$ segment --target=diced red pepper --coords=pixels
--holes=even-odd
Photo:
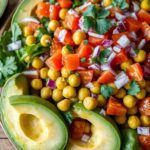
[[[46,60],[46,64],[49,68],[57,71],[61,70],[62,66],[63,66],[62,63],[62,56],[61,51],[58,51],[54,53],[51,57]]]
[[[123,105],[121,102],[120,102],[115,98],[111,96],[109,99],[107,106],[106,113],[106,114],[111,115],[118,116],[122,116],[126,114],[127,110]]]
[[[102,84],[105,84],[110,83],[115,81],[115,77],[113,73],[110,71],[107,71],[103,72],[100,76],[97,81],[98,82]]]
[[[135,31],[135,32],[138,31],[141,27],[141,23],[137,20],[134,19],[134,18],[128,17],[130,18],[126,18],[125,21],[126,24],[128,29],[130,32]]]
[[[139,138],[140,144],[142,148],[141,150],[149,150],[150,148],[150,136],[142,135],[140,135]]]
[[[142,9],[140,9],[140,10],[137,14],[138,17],[141,21],[146,22],[149,24],[150,24],[150,13]]]
[[[27,25],[32,32],[34,32],[43,25],[37,23],[31,22],[30,21]]]
[[[61,8],[70,8],[72,5],[72,1],[70,0],[58,0],[58,2]]]
[[[144,37],[148,40],[150,40],[150,25],[146,22],[142,22],[142,27],[141,27]]]
[[[79,58],[77,54],[66,54],[68,55],[64,55],[63,58],[64,66],[67,68],[65,69],[72,70],[76,70],[80,65],[80,63]]]
[[[131,79],[138,81],[144,80],[143,79],[143,71],[141,65],[138,63],[136,63],[127,68],[127,74],[130,78]]]
[[[71,30],[75,30],[78,29],[79,19],[80,19],[79,15],[75,14],[71,14],[68,12],[65,18],[65,22],[64,22],[66,27]]]
[[[49,17],[50,11],[49,13],[50,4],[46,2],[39,2],[37,6],[37,8],[35,12],[36,12],[36,14],[38,17],[39,18],[45,17]]]
[[[61,6],[55,5],[50,5],[50,16],[49,16],[51,20],[58,20],[59,18],[59,12],[61,8],[59,7]]]
[[[94,72],[93,70],[81,70],[77,72],[79,73],[81,78],[81,82],[85,85],[88,83],[92,81]]]

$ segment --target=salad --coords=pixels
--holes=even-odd
[[[87,150],[150,150],[150,0],[132,1],[134,0],[51,0],[47,1],[39,0],[23,0],[17,9],[12,18],[10,30],[4,32],[0,39],[0,85],[2,89],[0,104],[0,111],[2,124],[7,135],[18,150]]]

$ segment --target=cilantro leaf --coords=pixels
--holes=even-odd
[[[91,29],[95,28],[95,21],[92,17],[84,16],[83,18],[83,22],[84,30],[87,31],[91,28],[93,28]]]
[[[71,112],[70,111],[62,113],[64,114],[64,117],[69,124],[71,124],[74,118]]]
[[[71,53],[73,51],[73,47],[71,45],[67,44],[66,47]]]
[[[21,28],[19,27],[18,23],[13,23],[12,28],[11,26],[12,34],[12,42],[16,42],[18,40],[22,34]]]
[[[52,4],[55,4],[56,2],[56,0],[50,0],[48,1]]]
[[[88,1],[86,0],[74,0],[73,3],[72,7],[74,8],[82,5],[83,3],[84,5],[84,2]]]
[[[113,93],[113,88],[111,86],[107,85],[102,85],[100,90],[101,90],[102,97],[103,95],[106,99],[110,97]]]
[[[80,59],[81,64],[82,63],[86,62],[86,58],[84,57]]]
[[[135,81],[133,81],[130,83],[130,87],[127,92],[129,95],[133,95],[134,97],[139,91],[140,93],[140,88],[137,82]]]
[[[113,0],[112,3],[112,4],[114,7],[118,7],[122,9],[124,9],[129,8],[129,4],[125,1],[127,0]]]
[[[43,17],[40,21],[44,26],[44,27],[48,28],[48,27],[50,20],[49,18],[45,17]]]
[[[41,27],[39,28],[38,28],[36,32],[37,32],[37,37],[36,35],[37,41],[40,41],[41,37],[45,34],[48,34],[48,30],[47,32],[46,28]]]
[[[85,16],[87,16],[95,18],[96,17],[96,13],[97,9],[96,11],[96,6],[93,4],[89,6],[85,12],[84,11],[82,15]]]
[[[100,9],[97,15],[97,18],[102,19],[108,17],[110,13],[108,10],[104,9]]]
[[[96,31],[100,34],[104,34],[108,32],[112,26],[112,24],[110,20],[106,19],[97,19],[96,22]]]

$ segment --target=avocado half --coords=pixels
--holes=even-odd
[[[74,116],[75,117],[84,119],[89,121],[92,125],[91,129],[92,131],[92,135],[88,143],[84,143],[84,142],[71,139],[69,140],[68,149],[69,150],[120,150],[121,143],[120,134],[118,129],[117,126],[108,119],[102,116],[96,112],[87,110],[84,107],[81,103],[78,103],[73,106],[72,113]]]
[[[25,76],[21,74],[17,74],[8,80],[3,89],[1,96],[0,106],[2,124],[5,131],[7,135],[12,142],[16,147],[19,150],[63,150],[65,147],[67,143],[68,139],[68,133],[67,128],[63,120],[63,119],[55,106],[47,101],[35,96],[28,96],[28,84],[27,80]]]

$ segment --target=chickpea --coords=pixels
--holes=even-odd
[[[67,70],[64,66],[61,70],[61,73],[62,77],[67,78],[68,78],[71,73],[71,71]]]
[[[36,43],[36,39],[33,35],[29,35],[28,37],[27,35],[26,41],[26,45],[31,46],[31,45]]]
[[[130,128],[135,129],[140,126],[141,123],[139,118],[136,116],[130,116],[128,119],[128,124]]]
[[[106,7],[112,4],[112,0],[104,0],[103,2],[103,6]]]
[[[26,25],[23,29],[24,36],[26,37],[33,34],[33,31],[27,26]]]
[[[70,86],[66,86],[63,90],[63,96],[66,98],[72,98],[76,96],[76,89],[75,88]]]
[[[129,61],[126,61],[120,64],[122,65],[120,66],[122,70],[126,71],[126,69],[130,67],[132,64],[132,60],[127,60]]]
[[[96,108],[97,106],[97,100],[95,98],[91,97],[86,97],[83,102],[84,107],[89,110],[92,110]]]
[[[133,115],[137,114],[138,110],[137,106],[133,106],[135,107],[129,108],[127,110],[127,114],[132,115]]]
[[[146,92],[150,93],[150,81],[146,81]]]
[[[126,90],[122,88],[121,89],[120,88],[116,94],[116,97],[120,99],[124,98],[126,94]]]
[[[62,55],[71,54],[72,52],[73,51],[67,48],[69,47],[65,46],[62,48],[61,54],[62,52]]]
[[[103,96],[99,94],[97,98],[98,103],[98,107],[99,106],[101,107],[105,105],[107,101],[106,100]]]
[[[135,106],[137,100],[136,99],[136,98],[130,95],[126,95],[123,99],[123,101],[124,105],[128,108],[131,108]]]
[[[138,83],[141,88],[145,88],[146,86],[146,81],[144,79],[140,81],[138,81]]]
[[[80,80],[80,76],[76,74],[71,74],[73,75],[70,75],[68,79],[69,85],[73,87],[77,87],[80,86],[81,81]]]
[[[78,97],[80,101],[83,101],[86,97],[90,96],[90,91],[86,88],[80,88],[78,92]]]
[[[140,117],[141,123],[143,126],[150,126],[150,116],[141,115],[143,116]]]
[[[40,78],[45,79],[48,77],[48,70],[50,70],[46,67],[42,68],[40,70]]]
[[[113,95],[117,93],[118,91],[118,90],[115,84],[114,83],[110,83],[109,86],[113,88]]]
[[[66,82],[65,78],[61,77],[58,77],[56,81],[56,87],[61,90],[62,90],[67,86],[67,82]]]
[[[140,100],[142,100],[144,97],[145,99],[146,93],[145,89],[141,89],[141,91],[136,94],[136,98]]]
[[[142,0],[141,4],[141,8],[145,10],[146,11],[150,11],[150,1],[148,0]]]
[[[44,47],[48,47],[52,39],[51,38],[49,35],[44,34],[41,38],[40,41],[41,45]]]
[[[63,99],[63,100],[57,103],[57,105],[58,109],[64,112],[69,110],[70,109],[71,101],[68,99]]]
[[[32,63],[32,67],[36,69],[38,69],[42,68],[44,64],[42,60],[39,58],[37,57],[33,59]]]
[[[62,90],[56,89],[54,89],[52,93],[52,99],[56,102],[57,102],[63,99]]]
[[[51,20],[48,26],[49,30],[53,31],[53,33],[56,29],[56,28],[60,26],[59,22],[56,20]]]
[[[127,119],[128,118],[124,115],[122,116],[116,116],[115,119],[116,122],[121,125],[124,124],[125,124],[125,123]]]
[[[51,80],[55,80],[60,76],[60,72],[59,72],[55,70],[49,69],[48,72],[48,76]]]
[[[38,90],[42,89],[43,86],[42,81],[41,79],[33,79],[31,82],[31,87],[36,90]]]
[[[91,87],[90,90],[91,92],[95,94],[99,94],[100,92],[100,84],[99,83],[95,81],[95,82],[92,83],[93,85],[92,89]]]
[[[41,98],[45,99],[49,99],[51,97],[52,93],[51,89],[48,87],[43,87],[41,90]]]
[[[65,20],[66,15],[68,11],[68,9],[62,8],[59,13],[59,15],[60,19]]]
[[[73,40],[76,45],[82,44],[81,43],[82,41],[86,39],[86,33],[80,30],[77,30],[73,35]]]
[[[134,57],[134,61],[139,63],[144,61],[146,58],[146,52],[143,50],[139,50],[138,54]]]

